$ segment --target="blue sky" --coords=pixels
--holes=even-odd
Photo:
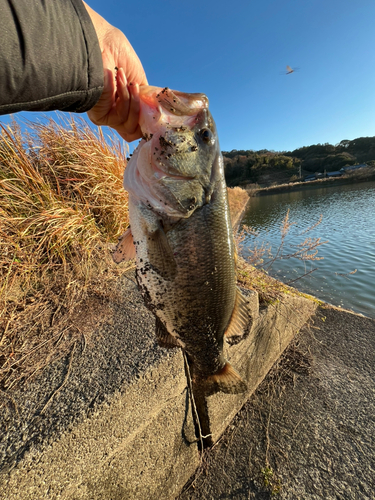
[[[251,149],[292,150],[298,147],[327,142],[335,144],[344,139],[375,135],[375,0],[265,0],[249,1],[143,0],[138,3],[115,0],[91,0],[90,6],[126,34],[142,61],[150,84],[188,92],[205,92],[209,98],[211,111],[216,122],[222,150]],[[282,74],[287,65],[300,69],[289,75]],[[36,115],[28,113],[27,118],[37,119]]]

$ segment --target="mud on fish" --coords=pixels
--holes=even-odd
[[[208,98],[203,94],[190,94],[154,87],[140,87],[141,112],[140,121],[143,137],[127,166],[124,177],[124,186],[129,194],[129,207],[130,227],[121,238],[113,255],[116,263],[136,256],[137,268],[136,273],[137,281],[146,305],[156,317],[156,336],[161,347],[180,347],[185,350],[192,368],[193,379],[201,384],[207,392],[239,393],[246,391],[246,384],[237,372],[225,358],[223,350],[224,337],[242,335],[249,327],[251,321],[246,300],[236,286],[235,249],[229,211],[223,164],[215,123],[208,108]]]

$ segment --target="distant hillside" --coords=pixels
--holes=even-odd
[[[330,144],[318,144],[300,148],[290,152],[279,152],[264,150],[257,151],[249,150],[233,150],[229,152],[223,152],[225,167],[225,174],[228,186],[232,186],[244,184],[255,183],[267,186],[275,183],[279,184],[299,179],[300,168],[302,177],[315,172],[329,172],[338,170],[343,167],[360,163],[375,164],[375,137],[361,137],[351,141],[345,140],[334,146]]]
[[[242,185],[252,183],[256,183],[268,186],[274,183],[285,183],[295,177],[298,178],[300,164],[301,160],[297,158],[287,156],[283,154],[264,150],[260,151],[234,151],[228,153],[223,151],[225,170],[225,175],[228,186]]]

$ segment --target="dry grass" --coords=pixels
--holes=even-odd
[[[238,219],[243,211],[249,199],[248,193],[243,189],[237,186],[233,188],[227,188],[228,194],[228,200],[231,217],[234,226],[237,223]]]
[[[328,241],[321,241],[321,238],[313,238],[307,235],[318,226],[322,221],[322,216],[313,224],[299,234],[301,237],[301,242],[295,246],[291,252],[286,252],[285,248],[288,236],[291,229],[295,223],[289,220],[289,209],[284,217],[280,232],[280,243],[274,252],[269,243],[263,242],[257,244],[256,237],[260,235],[251,228],[244,225],[240,233],[236,235],[235,240],[238,254],[241,255],[243,250],[243,242],[249,235],[256,236],[246,260],[239,256],[237,268],[237,276],[239,283],[245,287],[255,289],[259,295],[260,302],[264,303],[268,303],[279,299],[283,293],[290,293],[293,289],[287,286],[288,285],[315,271],[317,268],[312,269],[308,272],[294,280],[284,284],[279,281],[271,278],[268,274],[276,260],[283,259],[295,259],[303,261],[318,261],[324,258],[318,256],[319,247]]]
[[[281,299],[285,293],[293,293],[298,294],[298,292],[270,276],[262,270],[250,264],[240,256],[237,262],[237,282],[242,287],[254,290],[258,293],[260,305],[266,305],[272,303]]]
[[[0,149],[0,389],[9,387],[23,376],[27,376],[38,367],[43,367],[52,354],[51,344],[62,346],[69,337],[69,347],[74,336],[68,322],[60,319],[73,314],[79,304],[88,306],[104,293],[98,283],[98,275],[108,268],[108,243],[116,240],[128,224],[127,196],[121,185],[127,155],[120,141],[113,136],[105,138],[101,130],[94,132],[84,120],[71,118],[65,122],[29,123],[23,131],[15,120],[8,128],[1,126]],[[34,356],[37,351],[44,355]]]

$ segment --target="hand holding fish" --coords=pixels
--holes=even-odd
[[[86,4],[85,5],[94,25],[98,38],[102,54],[104,74],[104,89],[98,102],[88,113],[90,120],[97,125],[107,125],[116,130],[125,140],[130,142],[140,138],[142,135],[139,124],[139,112],[140,108],[139,93],[139,85],[147,85],[147,79],[141,63],[130,43],[122,32],[110,24]]]

